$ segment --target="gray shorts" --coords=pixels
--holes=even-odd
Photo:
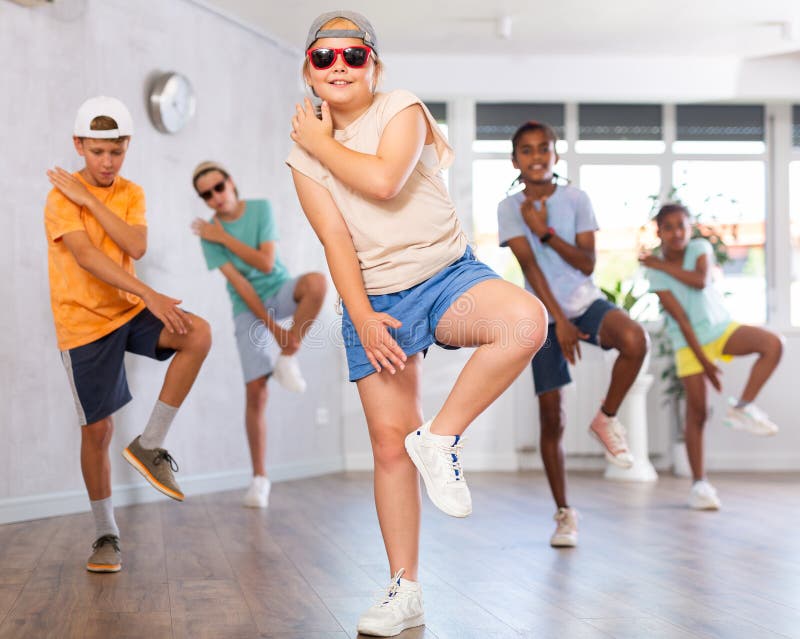
[[[244,377],[245,383],[271,374],[273,370],[273,364],[270,348],[275,340],[262,321],[255,316],[251,311],[247,310],[234,317],[235,329],[235,335]],[[285,282],[276,294],[262,300],[265,309],[272,314],[274,319],[279,320],[292,316],[297,308],[297,304],[294,300],[294,292],[300,276]]]

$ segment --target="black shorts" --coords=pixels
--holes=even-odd
[[[158,348],[158,339],[165,325],[146,308],[127,322],[107,335],[91,343],[61,352],[62,360],[68,375],[81,426],[91,424],[111,415],[132,399],[128,386],[124,364],[125,351],[159,360],[166,360],[174,354],[175,350]]]

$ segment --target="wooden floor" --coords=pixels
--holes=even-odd
[[[800,636],[800,475],[719,475],[712,478],[724,503],[719,513],[693,513],[684,506],[689,482],[665,475],[653,486],[608,482],[593,474],[570,474],[571,498],[582,514],[580,547],[558,551],[548,547],[553,507],[540,473],[474,474],[470,477],[475,513],[465,521],[448,518],[424,500],[422,573],[427,627],[406,631],[401,638],[475,639],[526,638],[584,639],[617,638],[656,639],[677,638],[759,639]],[[117,519],[123,534],[123,571],[115,575],[94,575],[83,569],[94,531],[90,513],[0,526],[0,638],[239,638],[326,639],[354,637],[357,617],[389,578],[372,502],[370,475],[358,473],[276,484],[266,513],[240,507],[237,492],[117,509]]]

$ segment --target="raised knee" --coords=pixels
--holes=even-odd
[[[207,354],[210,349],[212,341],[211,330],[209,323],[205,320],[196,316],[192,318],[192,326],[189,334],[188,345],[190,349],[202,353],[203,355]]]
[[[318,272],[312,272],[304,276],[304,282],[306,289],[306,293],[316,300],[323,300],[327,290],[327,281],[324,275]]]
[[[768,342],[768,354],[776,359],[780,359],[782,355],[784,347],[785,341],[784,337],[782,335],[772,334]]]
[[[526,293],[523,301],[519,305],[516,311],[513,322],[514,326],[514,343],[526,356],[531,358],[541,348],[547,336],[547,313],[543,304],[534,296]]]
[[[643,360],[646,355],[648,348],[649,339],[646,332],[640,325],[636,324],[624,333],[619,348],[620,352],[627,357],[639,360]]]

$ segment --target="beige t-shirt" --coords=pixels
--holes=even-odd
[[[334,131],[334,138],[345,146],[361,153],[376,154],[383,131],[394,116],[411,105],[420,104],[433,132],[438,163],[432,166],[420,161],[398,195],[387,201],[374,200],[346,186],[315,158],[295,144],[287,159],[288,165],[320,184],[330,192],[349,229],[360,265],[367,295],[392,293],[407,289],[431,277],[461,257],[467,248],[467,241],[443,181],[441,171],[452,163],[453,152],[431,115],[420,99],[408,91],[397,90],[387,93],[377,93],[369,109],[344,129]]]

